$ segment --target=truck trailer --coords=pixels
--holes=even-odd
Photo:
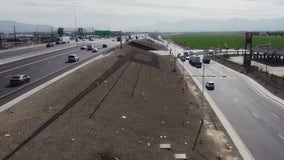
[[[61,36],[63,37],[58,37],[56,43],[57,44],[61,44],[70,43],[70,37],[68,36]]]
[[[200,57],[196,55],[194,55],[190,57],[189,62],[189,63],[197,68],[201,68],[202,66],[202,64],[200,60]]]

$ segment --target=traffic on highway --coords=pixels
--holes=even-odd
[[[188,71],[199,87],[202,91],[202,84],[204,79],[205,86],[208,90],[204,90],[204,94],[211,106],[216,105],[224,116],[220,121],[229,121],[230,126],[226,128],[226,124],[223,124],[233,140],[238,138],[239,143],[244,144],[243,147],[239,146],[239,150],[244,157],[260,160],[275,159],[283,159],[284,155],[284,105],[283,101],[269,92],[252,79],[240,73],[226,67],[216,62],[211,60],[210,63],[204,63],[204,54],[208,58],[206,54],[198,52],[198,55],[191,54],[192,62],[190,59],[186,61],[179,57],[178,60],[187,71]],[[169,48],[173,51],[176,56],[180,53],[184,53],[184,49],[170,42]],[[200,63],[200,59],[203,59],[202,68],[198,66],[197,68],[195,64]],[[195,57],[199,57],[196,61]],[[235,136],[234,132],[238,133]]]
[[[3,77],[0,81],[0,98],[2,104],[16,95],[18,95],[44,82],[61,73],[63,73],[89,60],[118,46],[120,44],[109,39],[104,39],[102,40],[98,40],[91,42],[87,42],[98,48],[95,48],[96,52],[92,52],[94,48],[90,50],[81,50],[80,46],[88,43],[78,44],[64,44],[64,45],[52,48],[40,47],[37,46],[21,50],[11,51],[7,51],[8,53],[1,54],[3,57],[2,61],[9,62],[4,64],[0,65],[0,76]],[[25,80],[23,76],[29,76],[28,80]],[[107,45],[107,47],[103,47]]]

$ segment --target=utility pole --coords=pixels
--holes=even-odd
[[[73,2],[75,3],[71,3],[74,5],[74,19],[75,27],[74,31],[75,29],[74,35],[75,33],[75,40],[77,45],[78,45],[77,41],[78,42],[77,27],[77,20],[76,11],[76,7],[77,3]]]
[[[122,31],[120,31],[120,49],[122,49]]]
[[[51,25],[51,42],[53,42],[53,30]]]
[[[0,49],[2,49],[2,37],[0,32]]]
[[[13,26],[14,32],[14,41],[15,47],[17,47],[16,40],[16,32],[15,25]]]
[[[38,26],[37,27],[36,32],[37,42],[39,45],[39,39]]]

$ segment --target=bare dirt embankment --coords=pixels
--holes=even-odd
[[[133,46],[124,46],[124,48],[115,50],[112,54],[76,71],[72,74],[45,88],[0,114],[0,159],[16,159],[27,160],[50,159],[79,159],[86,160],[90,159],[103,160],[107,159],[132,160],[168,160],[173,159],[173,153],[185,153],[189,159],[207,160],[222,159],[241,159],[234,146],[209,106],[205,102],[205,122],[194,152],[192,148],[200,125],[201,113],[200,91],[195,85],[192,79],[184,79],[179,70],[172,72],[173,68],[171,58],[167,56],[158,56]],[[162,142],[171,144],[171,150],[162,150],[158,147]]]

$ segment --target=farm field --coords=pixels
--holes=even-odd
[[[188,47],[199,49],[203,49],[222,48],[228,48],[232,49],[239,48],[244,48],[244,41],[245,39],[244,34],[188,34],[186,35],[177,35],[169,36],[168,38],[178,43],[183,46]],[[257,36],[253,36],[253,47],[255,47],[261,45],[268,45],[273,46],[273,47],[284,48],[284,38],[280,37],[275,37]]]

